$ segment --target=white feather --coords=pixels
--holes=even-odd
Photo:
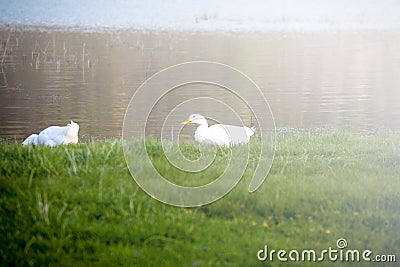
[[[22,143],[22,145],[26,146],[27,145],[34,144],[32,145],[37,145],[37,141],[38,135],[36,134],[31,134],[30,136],[25,139]]]
[[[51,146],[51,147],[64,144],[64,145],[71,144],[78,144],[78,139],[79,125],[71,120],[71,123],[67,124],[67,126],[51,126],[41,131],[38,135],[34,134],[30,135],[22,144],[24,145],[31,144],[38,145]]]
[[[195,140],[201,143],[215,144],[216,145],[229,147],[235,145],[241,144],[245,144],[249,142],[251,136],[255,134],[255,127],[250,128],[245,126],[237,126],[218,124],[213,125],[209,127],[206,119],[201,115],[197,114],[193,114],[185,121],[181,124],[191,124],[191,123],[199,125],[195,132]]]

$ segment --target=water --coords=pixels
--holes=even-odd
[[[116,0],[112,1],[96,0],[60,0],[56,1],[38,0],[34,1],[26,0],[11,1],[7,0],[0,0],[0,24],[25,25],[40,25],[70,27],[80,29],[93,29],[104,28],[185,31],[250,31],[259,31],[294,30],[298,31],[343,29],[347,30],[372,29],[400,29],[400,3],[396,0],[317,0],[238,0],[234,1],[224,0],[215,1],[211,0],[180,0],[168,1],[158,0],[136,1]]]
[[[123,119],[127,105],[134,92],[147,78],[166,67],[187,61],[202,60],[221,62],[242,71],[256,82],[265,95],[272,109],[277,127],[311,128],[322,127],[363,131],[372,131],[383,128],[395,131],[400,131],[400,52],[400,32],[371,30],[356,31],[264,32],[241,32],[229,33],[217,32],[112,30],[99,32],[93,31],[72,31],[48,28],[26,30],[15,28],[13,30],[5,29],[0,32],[1,40],[0,55],[4,63],[0,75],[0,137],[19,140],[50,125],[65,125],[72,119],[81,125],[80,136],[82,140],[97,139],[121,136]],[[175,106],[176,99],[187,97],[184,90],[165,97],[152,114],[148,132],[158,134],[165,115]],[[249,119],[245,122],[250,124],[250,114],[246,108],[238,107],[240,113]],[[215,88],[205,87],[203,91],[205,95],[215,94]],[[215,107],[209,106],[210,112],[221,112]],[[190,114],[182,114],[183,121]]]

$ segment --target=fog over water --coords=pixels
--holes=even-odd
[[[32,1],[27,0],[13,1],[1,0],[0,5],[0,24],[7,24],[63,26],[92,29],[97,28],[119,28],[161,30],[224,30],[233,31],[237,30],[252,31],[287,30],[344,29],[387,29],[400,28],[400,2],[395,0],[333,0],[257,0],[247,1],[243,0],[235,1],[222,0],[218,1],[211,0],[197,1],[190,0],[162,1],[164,0],[133,1],[115,0],[117,1],[93,0],[80,1],[74,0],[48,1],[44,0]]]

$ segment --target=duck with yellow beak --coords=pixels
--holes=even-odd
[[[242,126],[236,126],[219,124],[215,124],[209,127],[207,121],[205,117],[199,114],[191,114],[188,119],[180,123],[185,125],[190,124],[198,124],[194,137],[197,142],[211,144],[226,147],[230,147],[235,145],[244,144],[248,143],[251,136],[253,136],[256,130],[254,126],[250,127]]]

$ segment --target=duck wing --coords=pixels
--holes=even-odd
[[[63,144],[65,140],[66,133],[68,129],[65,127],[55,126],[51,126],[41,131],[38,136],[38,143],[48,146],[53,146]]]
[[[247,144],[251,135],[249,135],[249,131],[253,133],[250,128],[237,126],[218,124],[216,124],[209,127],[209,130],[213,137],[217,137],[224,140],[224,143],[228,143],[228,145]]]

